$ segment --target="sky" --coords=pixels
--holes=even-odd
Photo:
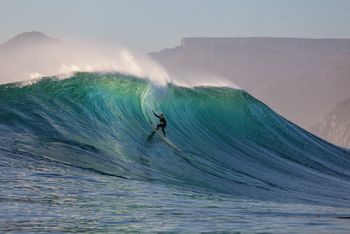
[[[0,43],[3,43],[19,33],[29,31],[39,31],[56,38],[67,41],[72,40],[83,40],[108,44],[125,46],[141,52],[157,51],[179,45],[182,37],[291,37],[314,38],[350,38],[350,0],[345,0],[0,0]]]

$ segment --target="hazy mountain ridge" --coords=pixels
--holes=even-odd
[[[34,32],[26,32],[18,35],[1,45],[0,50],[0,76],[2,83],[6,82],[19,81],[24,79],[24,77],[31,76],[33,71],[41,71],[44,69],[41,69],[46,63],[53,62],[57,64],[61,63],[59,55],[55,54],[58,51],[64,52],[65,43],[57,39],[49,37],[40,32],[32,31]],[[51,68],[48,67],[43,70],[48,70]],[[55,51],[51,51],[54,47]]]
[[[13,46],[17,46],[16,47],[30,43],[40,44],[45,43],[51,42],[54,43],[61,43],[61,41],[59,40],[48,36],[43,33],[35,31],[30,31],[32,32],[27,32],[21,33],[10,39],[3,44],[3,46],[9,47]]]
[[[287,118],[305,128],[316,123],[324,114],[328,112],[340,101],[350,97],[350,39],[313,39],[291,38],[184,38],[180,46],[149,54],[167,69],[171,76],[185,76],[209,74],[227,78],[248,91]]]
[[[10,39],[4,43],[0,45],[0,55],[6,56],[10,56],[15,55],[19,53],[23,55],[27,54],[33,51],[33,49],[38,50],[45,50],[47,46],[63,46],[65,43],[55,38],[50,37],[40,32],[33,31],[31,32],[27,32],[21,33]],[[31,55],[35,55],[43,51],[39,51]]]
[[[323,138],[340,146],[346,147],[350,148],[350,97],[338,103],[332,111],[322,117],[318,123],[314,125],[309,128],[313,133]]]

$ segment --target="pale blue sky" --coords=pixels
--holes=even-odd
[[[148,52],[178,45],[182,37],[195,36],[218,37],[246,37],[255,36],[278,37],[336,38],[350,38],[350,0],[196,0],[0,0],[0,44],[20,32],[36,30],[64,40],[83,39],[111,44],[121,44],[143,52]]]

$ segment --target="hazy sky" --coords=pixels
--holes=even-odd
[[[182,37],[195,36],[220,37],[246,37],[253,36],[286,37],[331,38],[350,38],[350,0],[0,0],[0,43],[4,42],[20,32],[36,30],[64,40],[82,39],[112,44],[121,44],[144,52],[148,52],[178,45]]]

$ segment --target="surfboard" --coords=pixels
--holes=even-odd
[[[150,119],[149,123],[153,130],[153,132],[148,137],[147,141],[150,142],[150,141],[154,135],[155,134],[157,134],[161,139],[162,140],[170,146],[177,151],[180,151],[172,141],[168,138],[164,136],[162,132],[159,132],[162,130],[156,130],[156,127],[154,127],[152,122]]]

